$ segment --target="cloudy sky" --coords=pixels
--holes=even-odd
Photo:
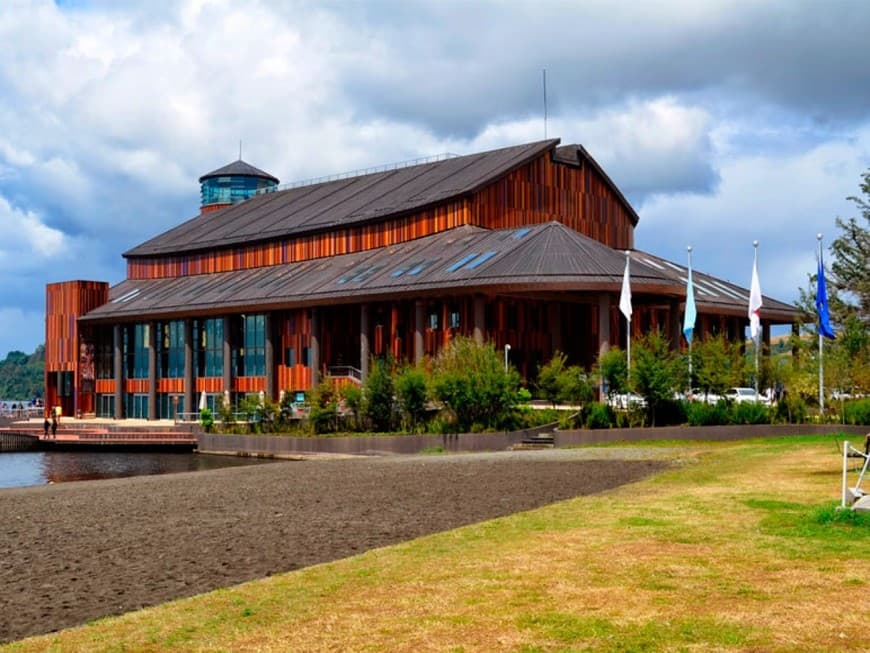
[[[837,235],[833,219],[857,214],[845,197],[858,193],[859,176],[870,164],[870,3],[829,1],[500,2],[302,2],[206,0],[151,2],[2,0],[0,16],[0,358],[13,349],[30,352],[44,340],[44,285],[71,279],[123,280],[125,269],[121,252],[198,213],[198,176],[236,159],[241,139],[244,159],[287,182],[446,152],[467,153],[544,138],[542,70],[547,70],[548,136],[584,144],[631,200],[640,216],[635,246],[683,263],[690,243],[697,269],[749,286],[754,239],[760,241],[759,269],[763,293],[792,301],[814,267],[815,234]]]

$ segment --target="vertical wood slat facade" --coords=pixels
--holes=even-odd
[[[75,280],[46,285],[45,398],[47,407],[59,406],[64,414],[73,414],[77,403],[79,408],[89,411],[93,408],[95,384],[93,344],[85,333],[79,332],[78,317],[109,301],[109,285],[105,282]],[[73,390],[79,397],[67,394],[64,388],[58,387],[59,372],[71,374]]]
[[[553,162],[549,152],[544,154],[468,197],[454,199],[424,210],[382,221],[261,243],[185,255],[130,258],[127,264],[127,276],[131,279],[152,279],[243,270],[370,250],[400,243],[468,224],[494,229],[558,221],[581,233],[617,249],[633,248],[633,226],[630,212],[608,182],[591,166],[576,167]]]

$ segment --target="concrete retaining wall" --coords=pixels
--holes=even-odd
[[[478,433],[474,434],[320,437],[295,437],[260,435],[229,435],[200,433],[198,437],[198,451],[202,453],[227,453],[281,457],[316,453],[370,455],[397,454],[414,454],[439,447],[448,452],[464,452],[505,450],[540,431],[541,428],[507,433]],[[869,429],[865,426],[819,425],[750,425],[746,426],[676,427],[555,431],[556,447],[628,442],[682,440],[721,441],[794,435],[832,435],[836,433],[854,434],[856,441],[863,441],[863,436]]]

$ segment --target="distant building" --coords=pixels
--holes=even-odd
[[[310,389],[325,375],[360,381],[367,376],[370,357],[387,355],[417,363],[437,354],[457,333],[492,342],[500,351],[509,344],[510,361],[527,379],[559,349],[571,362],[589,366],[607,347],[626,344],[626,327],[617,306],[627,248],[631,253],[634,337],[658,327],[680,347],[686,267],[632,248],[638,216],[620,191],[581,145],[563,145],[557,139],[281,188],[276,178],[240,160],[201,177],[202,211],[197,216],[127,251],[127,278],[115,286],[93,281],[72,281],[47,285],[46,388],[48,405],[61,405],[64,413],[157,419],[195,412],[203,399],[211,406],[219,395],[235,400],[252,392],[273,398]],[[749,293],[746,289],[694,271],[699,333],[724,333],[734,340],[743,339]],[[797,313],[793,306],[765,297],[761,317],[767,339],[771,323],[791,323]]]

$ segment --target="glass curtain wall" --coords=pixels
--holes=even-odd
[[[124,379],[148,379],[148,344],[150,333],[148,324],[125,325],[123,332]],[[148,419],[148,407],[147,394],[135,393],[125,393],[125,415],[129,418]]]
[[[223,373],[223,318],[211,318],[209,319],[195,320],[193,325],[194,333],[196,369],[197,377],[221,377]]]

